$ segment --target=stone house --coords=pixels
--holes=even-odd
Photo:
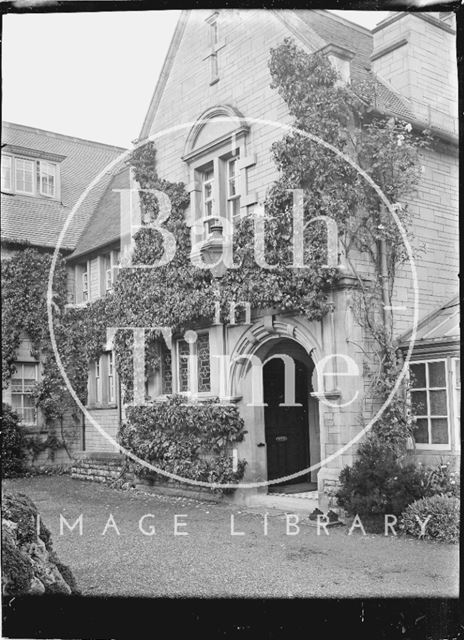
[[[436,138],[433,147],[424,154],[422,179],[411,205],[414,238],[427,249],[416,258],[419,294],[419,326],[411,362],[416,381],[413,396],[424,409],[419,417],[415,454],[426,463],[445,458],[456,459],[460,450],[459,422],[458,237],[457,190],[458,184],[457,89],[454,15],[447,14],[395,12],[370,31],[327,11],[198,10],[182,12],[139,136],[139,142],[156,135],[158,175],[169,180],[185,182],[191,197],[185,224],[203,224],[203,239],[215,234],[214,216],[230,217],[253,214],[278,174],[269,149],[284,134],[280,127],[269,123],[291,124],[287,106],[271,85],[268,64],[270,50],[290,35],[307,53],[325,52],[345,82],[374,76],[378,87],[377,115],[398,117],[419,129],[429,127]],[[318,363],[335,353],[351,358],[363,371],[362,332],[353,319],[351,279],[344,277],[331,293],[331,311],[320,322],[277,309],[251,309],[246,322],[214,325],[198,330],[196,344],[188,344],[183,336],[176,334],[159,370],[153,372],[146,390],[152,398],[173,392],[191,394],[199,399],[219,396],[222,401],[237,403],[248,433],[237,454],[247,460],[245,481],[276,480],[311,467],[309,472],[276,485],[279,492],[318,490],[320,496],[337,481],[342,466],[352,463],[356,447],[349,444],[360,431],[360,415],[368,419],[373,411],[365,399],[363,377],[348,376],[340,364],[321,382],[315,372]],[[120,171],[107,186],[68,258],[72,294],[75,305],[91,302],[111,289],[113,266],[118,264],[120,247],[120,204],[118,191],[132,185],[128,171]],[[124,412],[110,344],[105,353],[89,370],[89,413],[115,440]],[[394,332],[404,349],[409,346],[414,289],[410,272],[406,269],[397,276],[394,294]],[[299,407],[279,407],[284,391],[283,363],[275,355],[289,356],[296,368],[295,397]],[[116,453],[118,449],[86,422],[84,451],[94,455]],[[265,407],[254,402],[253,369],[245,363],[254,355],[264,364],[260,379]],[[228,355],[236,362],[225,389],[220,386],[220,356]],[[189,370],[184,355],[197,355],[197,371]]]

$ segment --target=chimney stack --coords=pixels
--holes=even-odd
[[[452,12],[431,13],[419,12],[393,12],[373,29],[373,52],[371,59],[373,71],[396,91],[408,100],[408,104],[418,120],[442,130],[456,134],[458,130],[457,116],[458,92],[456,54],[456,43],[454,23],[455,17]]]

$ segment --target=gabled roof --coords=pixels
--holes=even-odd
[[[30,154],[34,156],[54,159],[59,162],[61,188],[60,201],[41,197],[2,193],[1,197],[2,215],[1,237],[3,241],[51,248],[55,247],[66,219],[79,198],[92,180],[125,150],[121,148],[8,122],[2,122],[2,152]],[[62,245],[63,249],[73,249],[81,233],[88,221],[108,182],[110,176],[105,176],[84,200],[67,231]]]
[[[456,296],[427,316],[418,324],[415,343],[415,347],[419,347],[438,343],[455,342],[459,340],[460,336],[460,318],[459,297]],[[412,330],[410,330],[400,338],[400,346],[407,346],[412,336]]]
[[[130,186],[130,171],[129,167],[125,167],[112,177],[77,243],[75,250],[68,259],[73,259],[92,252],[104,246],[118,242],[120,238],[121,218],[120,195],[117,190],[122,189],[128,189]]]
[[[374,78],[377,90],[376,110],[407,119],[413,119],[414,115],[404,99],[385,82],[371,71],[370,58],[373,48],[373,39],[372,32],[341,17],[325,10],[270,10],[276,18],[285,23],[290,33],[307,49],[313,51],[321,49],[330,44],[341,46],[352,51],[354,55],[351,64],[353,81],[366,79],[369,75]],[[168,78],[170,73],[189,18],[190,11],[183,10],[179,19],[158,80],[138,140],[148,137],[153,122]]]

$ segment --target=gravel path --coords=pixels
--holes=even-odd
[[[225,597],[356,597],[413,596],[458,597],[458,546],[421,541],[402,537],[374,535],[362,536],[359,530],[348,537],[346,527],[331,528],[330,535],[317,535],[316,528],[301,521],[298,535],[286,535],[285,515],[275,511],[268,517],[268,536],[264,535],[263,512],[222,504],[199,502],[191,499],[149,495],[138,491],[123,491],[72,479],[67,476],[42,476],[3,481],[5,489],[26,493],[34,500],[53,536],[54,545],[62,561],[70,565],[84,595]],[[72,524],[82,513],[83,531],[79,536],[78,526],[72,531],[65,529],[60,536],[60,513]],[[154,514],[143,521],[146,531],[154,524],[155,534],[147,537],[139,529],[139,519],[146,514]],[[245,535],[231,535],[231,516],[234,516],[235,531],[242,531]],[[178,532],[189,535],[174,535],[176,513],[178,517]],[[114,520],[107,525],[111,513]]]

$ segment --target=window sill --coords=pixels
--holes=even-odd
[[[447,444],[420,444],[416,443],[415,448],[416,452],[427,453],[433,453],[439,451],[449,452],[453,451],[451,445]]]
[[[118,405],[114,403],[110,403],[112,404],[91,404],[85,405],[85,408],[89,410],[102,410],[117,409]]]

